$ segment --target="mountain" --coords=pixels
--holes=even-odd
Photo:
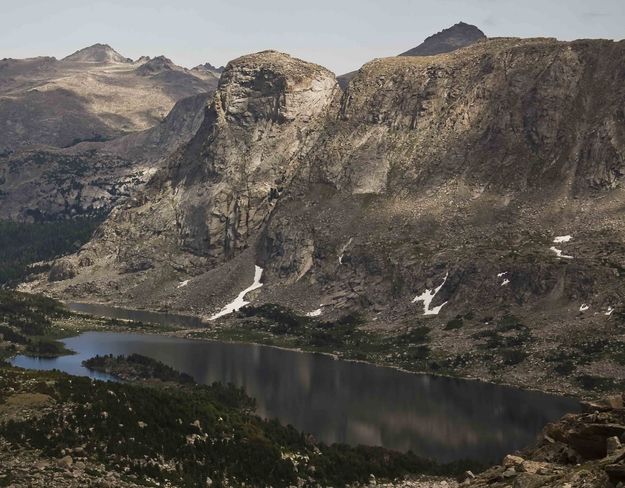
[[[141,75],[146,76],[153,74],[158,73],[165,71],[170,71],[178,69],[181,71],[185,71],[184,68],[180,68],[176,66],[170,59],[164,56],[160,56],[153,58],[143,58],[145,61],[137,68],[136,68],[135,72]]]
[[[106,301],[134,306],[183,310],[211,317],[254,280],[259,266],[262,286],[250,295],[255,304],[277,304],[301,316],[313,312],[328,321],[358,312],[366,331],[383,332],[391,344],[412,329],[426,327],[430,341],[415,363],[421,369],[570,393],[582,391],[595,381],[616,386],[614,378],[625,373],[617,354],[625,345],[622,329],[625,293],[621,262],[625,262],[622,179],[625,172],[625,132],[623,121],[625,43],[596,40],[561,42],[551,39],[490,39],[461,50],[435,56],[402,56],[375,60],[365,65],[342,94],[333,75],[323,68],[272,51],[246,56],[229,63],[197,134],[158,171],[143,190],[116,207],[90,243],[57,264],[71,270],[66,280],[49,282],[44,275],[26,287],[62,297]]]
[[[36,145],[67,147],[82,141],[111,139],[133,132],[145,130],[160,123],[178,100],[214,90],[219,78],[213,73],[188,70],[177,66],[165,58],[141,58],[136,62],[124,57],[105,44],[97,44],[78,51],[60,60],[49,57],[25,59],[4,59],[0,61],[0,155]]]
[[[477,27],[463,22],[459,22],[451,27],[435,34],[425,39],[425,41],[418,46],[399,55],[401,56],[431,56],[450,52],[486,39],[485,34]]]
[[[124,63],[132,63],[132,59],[127,58],[118,53],[107,44],[99,44],[99,43],[79,50],[64,58],[63,61],[70,63],[94,63],[101,64]]]
[[[427,38],[420,45],[401,54],[398,56],[431,56],[450,52],[473,44],[480,41],[487,39],[484,33],[478,27],[461,22],[451,27],[444,30]],[[353,71],[336,77],[342,89],[345,89],[350,80],[356,75],[357,71]]]
[[[22,150],[0,159],[0,220],[5,219],[20,221],[45,221],[81,217],[95,218],[105,215],[120,198],[126,197],[144,185],[157,169],[160,162],[190,140],[202,123],[207,103],[212,94],[203,93],[179,100],[163,121],[152,128],[130,134],[108,141],[83,142],[66,149],[43,147]]]
[[[195,67],[192,69],[202,72],[202,71],[206,71],[210,73],[221,74],[225,70],[225,66],[216,67],[212,65],[213,64],[207,62],[207,63],[202,64]]]

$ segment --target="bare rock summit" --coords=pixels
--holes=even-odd
[[[430,56],[450,52],[460,48],[465,47],[486,39],[486,35],[477,27],[463,22],[460,22],[450,27],[427,38],[422,44],[403,53],[399,56]]]

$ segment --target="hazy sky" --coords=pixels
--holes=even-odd
[[[165,55],[178,64],[190,67],[206,61],[219,66],[240,55],[265,49],[276,49],[325,66],[339,74],[355,69],[372,58],[398,54],[420,43],[425,37],[461,20],[479,26],[488,36],[555,37],[566,40],[595,37],[621,39],[625,37],[625,0],[289,0],[229,0],[220,2],[207,0],[0,0],[2,27],[0,31],[0,58],[52,55],[60,58],[78,49],[98,42],[107,43],[124,55],[130,57]]]

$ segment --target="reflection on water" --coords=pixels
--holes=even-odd
[[[195,341],[154,335],[89,332],[65,341],[68,347],[79,354],[50,360],[40,360],[19,356],[12,363],[18,366],[41,369],[55,368],[74,374],[89,374],[80,364],[82,360],[98,354],[122,354],[137,353],[152,357],[193,376],[198,382],[211,383],[215,381],[230,382],[242,387],[257,400],[259,415],[289,423],[327,443],[342,442],[353,444],[379,445],[403,451],[412,450],[418,454],[442,461],[469,458],[490,462],[499,460],[504,454],[532,443],[545,424],[568,412],[578,410],[579,406],[574,400],[477,382],[405,373],[391,369],[366,364],[338,361],[326,356],[294,352],[256,345]]]
[[[138,321],[161,325],[166,325],[184,327],[199,327],[205,325],[199,317],[166,313],[167,312],[157,312],[119,308],[108,305],[101,304],[74,302],[66,302],[66,307],[75,312],[116,319]]]

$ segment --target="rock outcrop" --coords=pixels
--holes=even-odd
[[[625,432],[625,413],[622,397],[617,396],[599,404],[587,405],[585,413],[567,415],[561,420],[547,426],[538,444],[516,455],[509,455],[504,458],[501,464],[488,470],[477,477],[460,485],[475,488],[490,487],[494,488],[551,487],[583,488],[587,487],[600,488],[609,488],[622,485],[625,481],[625,448],[621,446],[620,440]]]

